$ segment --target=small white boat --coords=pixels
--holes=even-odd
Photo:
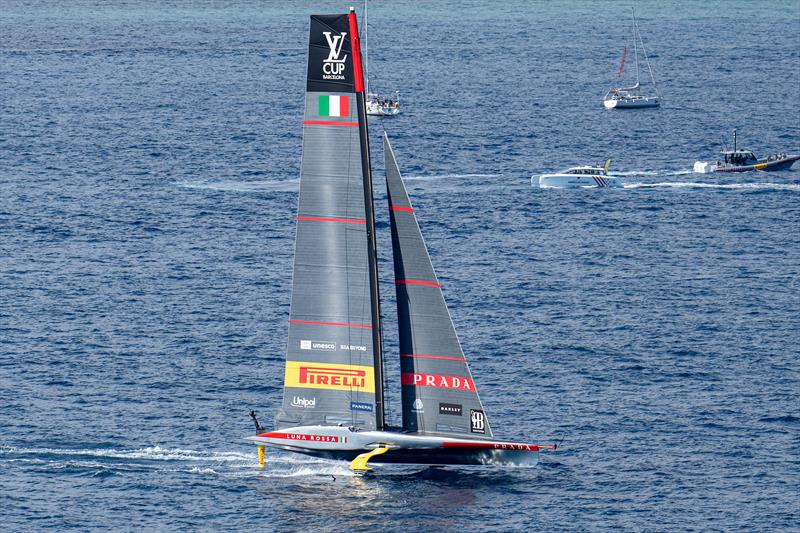
[[[638,83],[636,87],[630,88],[611,88],[603,99],[604,107],[608,109],[621,108],[659,107],[660,103],[660,97],[656,95],[650,96],[645,96],[632,92],[638,88]]]
[[[634,48],[636,82],[633,86],[610,88],[603,99],[604,107],[608,109],[627,108],[637,108],[656,107],[660,106],[661,98],[647,54],[638,26],[634,11],[633,16],[633,50]],[[655,94],[642,94],[641,89],[639,72],[638,49],[641,46]],[[618,75],[623,76],[625,68],[625,61],[627,54],[627,47],[624,48]]]
[[[366,114],[372,116],[394,116],[400,114],[400,104],[399,91],[395,91],[393,95],[387,96],[370,91],[368,48],[368,42],[367,1],[364,1],[364,23],[363,27],[364,33],[364,74],[366,90]]]
[[[366,106],[367,114],[374,116],[393,116],[400,113],[400,105],[399,92],[395,92],[394,97],[382,97],[374,93],[367,93]]]
[[[542,188],[619,188],[623,187],[622,182],[620,178],[608,174],[608,168],[611,162],[610,158],[605,163],[603,168],[587,166],[572,167],[558,173],[552,174],[543,174],[538,177],[538,186]],[[534,186],[537,184],[537,176],[532,176],[531,181]]]

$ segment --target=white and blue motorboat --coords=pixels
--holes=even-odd
[[[537,185],[542,188],[619,188],[623,187],[621,178],[609,175],[608,168],[612,160],[608,159],[602,168],[593,166],[584,166],[572,167],[557,173],[540,175],[538,178],[534,175],[531,179],[532,185]]]

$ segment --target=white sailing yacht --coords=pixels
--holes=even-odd
[[[659,107],[661,98],[640,32],[633,7],[632,9],[633,27],[633,44],[635,63],[636,82],[633,86],[612,88],[608,91],[603,99],[604,106],[608,109],[625,108]],[[644,94],[641,90],[638,51],[639,45],[641,47],[650,76],[654,93]],[[621,77],[624,73],[625,60],[627,53],[627,46],[623,52],[619,73]]]
[[[395,91],[393,95],[382,95],[370,91],[369,82],[368,57],[368,30],[367,7],[367,1],[365,0],[364,5],[364,22],[363,26],[364,40],[364,73],[366,93],[366,107],[368,115],[379,116],[393,116],[400,113],[400,104],[399,91]]]

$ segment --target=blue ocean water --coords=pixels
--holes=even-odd
[[[732,129],[756,152],[800,152],[800,7],[796,1],[637,2],[640,27],[665,99],[660,110],[605,111],[600,100],[614,79],[630,27],[628,2],[436,2],[375,2],[370,4],[370,64],[373,88],[401,92],[403,114],[371,123],[387,353],[396,353],[392,278],[379,135],[388,130],[488,414],[499,438],[564,443],[532,470],[389,468],[372,478],[353,478],[344,464],[269,452],[267,470],[258,471],[255,450],[240,438],[251,433],[250,408],[268,422],[280,401],[299,167],[308,14],[346,10],[347,3],[6,1],[0,12],[0,517],[1,529],[148,530],[533,530],[791,530],[800,524],[800,170],[727,176],[691,174],[694,160],[712,160]],[[627,181],[624,190],[544,190],[530,187],[530,175],[608,158]],[[388,357],[390,421],[399,422],[398,362]]]

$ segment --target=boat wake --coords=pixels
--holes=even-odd
[[[414,180],[420,180],[424,181],[431,180],[460,179],[483,178],[494,178],[502,176],[502,174],[442,174],[440,175],[431,175],[403,176],[403,181]]]
[[[742,190],[789,191],[800,192],[800,184],[772,183],[714,183],[692,182],[658,182],[656,183],[625,183],[623,188],[630,189],[672,188],[737,190]]]
[[[653,170],[643,171],[639,170],[621,171],[614,170],[614,171],[609,173],[617,176],[630,176],[653,177],[664,176],[662,177],[671,176],[678,176],[692,174],[693,170],[668,170]]]
[[[235,180],[219,181],[190,181],[176,182],[175,185],[184,188],[228,192],[242,192],[246,193],[259,192],[298,192],[299,188],[299,179],[289,179],[291,180],[269,181],[239,181]]]
[[[86,449],[26,448],[3,446],[0,450],[0,465],[30,470],[60,471],[89,476],[123,475],[127,473],[165,472],[233,477],[263,476],[275,478],[329,476],[354,476],[346,463],[290,454],[268,453],[266,467],[263,471],[258,468],[258,459],[254,449],[246,453],[235,451],[206,451],[155,446],[132,449]]]

